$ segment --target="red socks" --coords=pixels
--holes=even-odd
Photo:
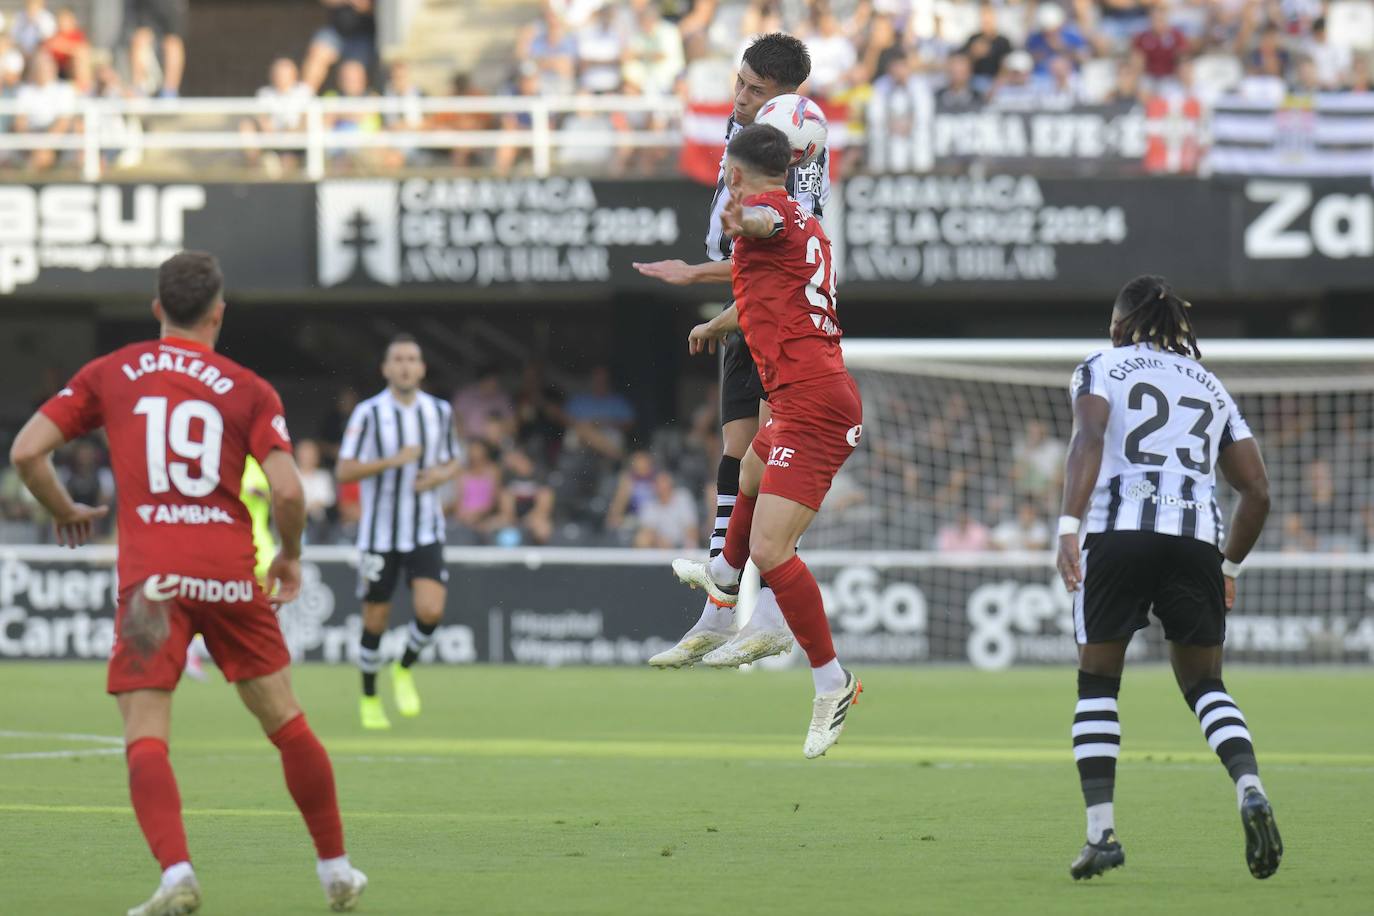
[[[834,660],[836,656],[819,586],[809,569],[799,556],[794,555],[787,561],[771,570],[764,571],[763,575],[774,592],[780,609],[796,639],[806,653],[812,668],[818,668]]]
[[[345,854],[342,828],[332,768],[328,755],[301,713],[270,736],[271,742],[279,749],[288,790],[302,814],[315,845],[319,859],[333,859]]]
[[[737,496],[726,532],[725,542],[722,554],[726,562],[735,569],[743,570],[749,559],[749,545],[756,498],[741,493]]]
[[[160,739],[148,737],[136,740],[126,748],[131,802],[147,843],[163,870],[190,859],[181,811],[181,802],[175,777],[169,760],[167,744]]]

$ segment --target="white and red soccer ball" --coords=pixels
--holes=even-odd
[[[755,118],[755,123],[768,125],[779,129],[788,137],[792,150],[791,167],[803,167],[813,162],[825,148],[828,129],[824,114],[818,104],[809,98],[794,94],[776,96],[762,106]]]

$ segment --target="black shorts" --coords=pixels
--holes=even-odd
[[[1074,597],[1074,621],[1077,641],[1081,644],[1113,641],[1130,637],[1136,631],[1147,626],[1151,610],[1161,623],[1167,641],[1194,646],[1216,646],[1224,642],[1226,613],[1220,551],[1212,544],[1192,538],[1167,535],[1154,532],[1118,531],[1087,535],[1083,550],[1084,586]]]
[[[184,38],[186,34],[186,22],[188,6],[188,0],[129,0],[129,13],[135,28],[149,28],[161,36],[173,35]]]
[[[742,332],[737,331],[726,337],[721,346],[720,412],[722,425],[740,419],[758,417],[760,400],[767,400],[757,368]]]
[[[443,556],[444,546],[441,542],[418,547],[410,552],[391,551],[383,553],[364,552],[360,558],[358,596],[368,603],[383,603],[391,601],[402,570],[406,572],[407,586],[412,585],[415,579],[428,579],[447,584],[448,575]]]

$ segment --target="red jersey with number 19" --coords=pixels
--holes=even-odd
[[[69,441],[103,426],[108,436],[118,497],[118,572],[122,590],[157,573],[223,580],[253,580],[255,557],[249,514],[239,495],[247,454],[261,462],[275,449],[292,451],[281,401],[275,390],[258,375],[197,342],[168,338],[128,346],[85,365],[63,390],[40,408]]]
[[[781,188],[749,197],[742,202],[747,207],[764,207],[774,215],[774,233],[765,239],[738,237],[733,246],[733,291],[741,328],[758,367],[763,387],[771,394],[784,386],[846,371],[840,345],[841,329],[837,321],[835,303],[836,280],[830,242],[819,221]]]

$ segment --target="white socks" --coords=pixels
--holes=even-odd
[[[322,885],[327,888],[331,881],[337,878],[350,876],[351,866],[348,856],[344,855],[336,858],[317,860],[317,874]]]
[[[759,589],[755,606],[746,628],[752,630],[772,630],[791,631],[782,613],[773,590],[767,587]]]
[[[194,872],[191,865],[187,860],[170,866],[163,872],[160,885],[162,889],[169,889],[189,877],[194,877]]]
[[[1104,832],[1114,830],[1114,815],[1112,802],[1106,802],[1087,807],[1087,838],[1090,843],[1096,843],[1101,840]]]
[[[1265,794],[1263,787],[1258,775],[1252,774],[1244,774],[1237,779],[1236,784],[1237,797],[1238,805],[1243,803],[1245,794],[1248,789],[1253,788],[1257,789],[1261,794]]]
[[[722,552],[709,560],[708,573],[716,584],[726,588],[732,588],[738,586],[742,571],[731,566],[725,559]]]
[[[833,659],[822,666],[811,669],[816,695],[835,692],[842,689],[846,683],[846,676],[844,670],[837,659]]]
[[[731,607],[722,607],[709,598],[707,598],[699,621],[692,627],[692,631],[703,630],[724,631],[728,630],[734,625],[735,617],[735,609]]]

